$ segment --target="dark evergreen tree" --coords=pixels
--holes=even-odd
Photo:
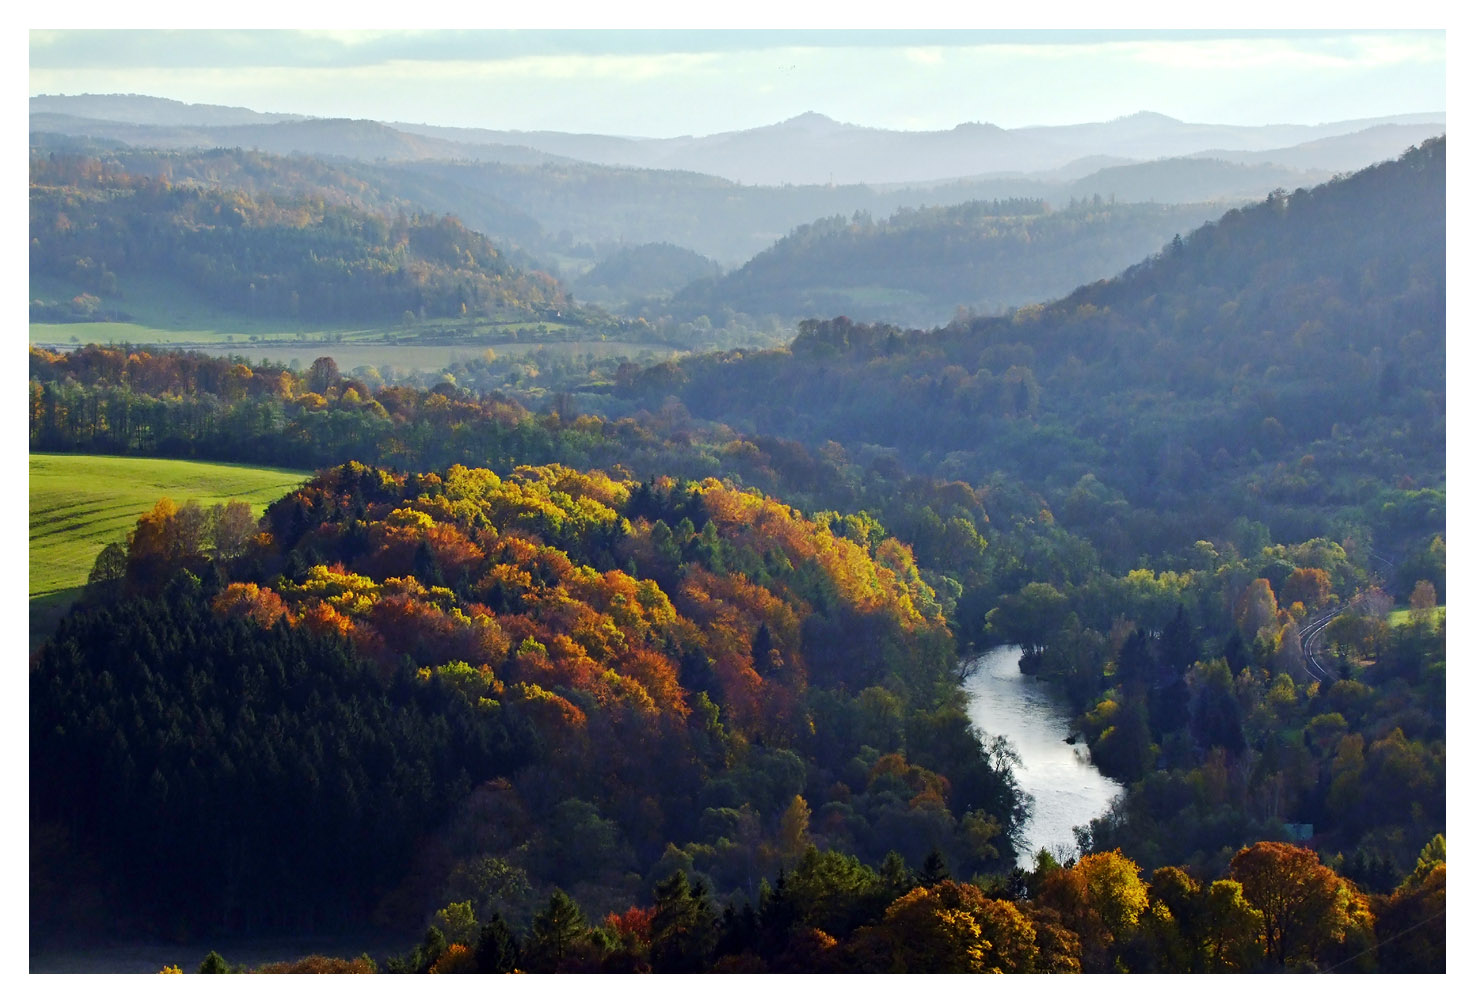
[[[494,914],[491,920],[481,926],[474,949],[476,970],[481,973],[512,973],[518,966],[519,946],[512,930],[499,914]]]
[[[715,921],[705,887],[701,882],[691,887],[684,872],[678,870],[655,889],[655,912],[651,924],[651,964],[654,972],[700,973],[705,967],[717,940]]]
[[[589,931],[588,925],[578,905],[563,890],[555,888],[544,909],[533,917],[531,933],[522,956],[533,972],[557,972],[576,945]]]
[[[935,847],[929,851],[917,876],[917,881],[919,885],[931,888],[951,878],[945,857],[939,848]]]

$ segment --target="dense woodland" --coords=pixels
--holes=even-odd
[[[1178,205],[1083,179],[1073,188],[1023,184],[1030,197],[998,198],[1022,183],[972,182],[933,188],[876,189],[864,186],[749,187],[702,175],[564,163],[385,161],[283,156],[236,148],[183,151],[113,148],[100,141],[32,133],[32,214],[34,274],[74,288],[74,293],[32,304],[34,321],[127,319],[125,272],[177,275],[233,312],[307,322],[394,323],[408,308],[415,317],[458,317],[464,301],[470,313],[560,310],[567,321],[571,304],[548,280],[555,275],[580,300],[643,315],[664,340],[691,347],[784,344],[794,319],[838,314],[916,324],[943,323],[960,307],[987,312],[1062,295],[1080,283],[1125,267],[1233,204],[1214,186]],[[73,217],[105,205],[131,229],[151,235],[142,258],[111,229],[90,236],[56,220],[70,203]],[[118,196],[145,181],[153,188],[213,195],[204,208]],[[452,240],[451,256],[406,225],[423,217],[422,223],[476,231]],[[719,261],[735,266],[759,256],[713,288]],[[583,319],[611,332],[619,323],[596,312]],[[215,228],[223,212],[227,221],[250,218],[250,227]],[[1299,176],[1282,171],[1266,185]]]
[[[776,314],[787,320],[844,315],[926,326],[945,323],[959,311],[996,315],[1014,307],[1052,300],[1097,277],[1108,275],[1159,250],[1173,233],[1190,231],[1223,212],[1223,206],[1111,204],[1098,195],[1053,211],[1043,200],[1018,199],[900,210],[879,223],[864,213],[826,218],[800,227],[738,269],[716,280],[695,283],[674,296],[669,309],[680,316],[719,315],[724,309],[752,315]]]
[[[930,331],[808,320],[787,348],[554,373],[542,393],[382,383],[319,358],[307,371],[129,347],[30,352],[31,447],[254,461],[321,470],[252,528],[233,512],[161,503],[100,557],[87,596],[33,661],[31,686],[33,919],[44,928],[112,916],[122,931],[355,930],[372,921],[426,934],[380,967],[398,971],[1069,971],[1444,970],[1445,779],[1444,140],[1318,189],[1280,194],[1180,237],[1143,265],[1056,302]],[[1022,645],[1026,669],[1055,683],[1099,767],[1128,786],[1111,813],[1080,831],[1077,859],[1017,861],[1012,842],[1028,803],[1012,780],[1009,749],[973,734],[959,700],[959,656],[1000,641]],[[1301,642],[1317,614],[1333,615],[1315,664]]]
[[[634,301],[656,297],[669,297],[696,281],[716,278],[723,271],[715,262],[692,251],[667,243],[654,243],[619,249],[570,284],[572,290],[579,298],[618,307]]]
[[[84,289],[71,303],[42,308],[46,320],[59,310],[87,318],[103,295],[127,297],[129,273],[164,273],[184,282],[222,307],[248,316],[397,323],[407,314],[414,318],[489,315],[505,310],[555,312],[569,304],[551,276],[514,269],[487,239],[448,216],[400,215],[392,218],[317,199],[255,198],[244,191],[175,184],[163,176],[129,174],[95,158],[52,158],[31,163],[30,240],[32,276],[70,280]]]
[[[491,871],[524,890],[501,905],[511,911],[556,881],[606,905],[637,897],[643,879],[685,864],[717,891],[754,893],[778,863],[794,864],[812,832],[832,847],[877,862],[893,851],[918,864],[933,850],[971,870],[1012,858],[1008,836],[1024,809],[1002,753],[982,750],[959,704],[952,644],[938,605],[905,548],[891,540],[857,542],[764,497],[708,482],[620,482],[559,466],[519,468],[507,479],[480,468],[404,477],[349,463],[269,508],[260,534],[243,543],[219,532],[225,517],[162,503],[98,564],[90,589],[128,598],[71,618],[41,654],[32,711],[34,818],[63,820],[128,898],[150,904],[153,921],[243,927],[339,921],[385,898],[419,908]],[[174,898],[146,896],[166,869],[239,878]],[[412,860],[413,839],[446,822],[434,860]],[[282,857],[281,832],[299,833],[319,852]]]
[[[1279,193],[1172,242],[1159,254],[1116,279],[1084,287],[1062,300],[995,318],[970,319],[927,333],[835,320],[805,322],[787,350],[699,356],[632,379],[626,392],[653,409],[674,397],[696,418],[720,421],[744,433],[793,439],[817,449],[828,441],[917,473],[983,484],[997,471],[1047,493],[1053,508],[1117,565],[1223,533],[1239,515],[1267,524],[1277,540],[1329,533],[1341,541],[1360,524],[1377,537],[1362,544],[1392,551],[1440,524],[1371,519],[1392,488],[1441,490],[1444,470],[1444,143],[1436,140],[1402,158],[1312,191]]]
[[[338,158],[274,155],[258,149],[224,148],[166,151],[156,149],[119,147],[103,141],[32,132],[32,159],[89,158],[105,162],[111,169],[131,175],[164,179],[172,185],[241,191],[257,201],[295,202],[316,201],[391,218],[418,212],[455,216],[495,242],[507,260],[525,270],[537,268],[521,249],[543,247],[543,228],[532,216],[485,193],[438,186],[437,179],[394,175],[395,165]]]

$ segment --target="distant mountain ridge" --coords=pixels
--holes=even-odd
[[[214,126],[257,124],[303,120],[311,117],[299,114],[265,113],[241,107],[186,103],[171,99],[132,94],[121,94],[43,95],[30,98],[30,114],[56,114],[109,121],[121,121],[139,125]]]
[[[696,171],[750,184],[826,184],[919,182],[1003,172],[1053,171],[1083,157],[1104,156],[1139,160],[1197,155],[1215,149],[1217,157],[1291,148],[1390,125],[1428,131],[1411,139],[1404,133],[1365,137],[1377,149],[1358,165],[1316,163],[1314,147],[1299,167],[1344,170],[1399,153],[1405,146],[1445,131],[1444,113],[1420,113],[1310,125],[1241,126],[1185,123],[1157,113],[1141,112],[1108,122],[1009,129],[986,123],[964,123],[947,130],[901,131],[844,124],[812,111],[775,124],[699,137],[651,138],[447,127],[405,123],[372,123],[383,131],[340,155],[394,159],[520,159],[507,162],[534,163],[540,156],[630,167]],[[31,98],[31,129],[77,134],[79,127],[125,142],[174,147],[181,145],[250,145],[277,152],[330,152],[331,135],[314,142],[316,129],[343,130],[339,120],[263,115],[246,110],[194,105],[136,96],[78,95]],[[1403,143],[1390,150],[1378,140]],[[362,133],[370,123],[354,123]]]
[[[1394,152],[1418,145],[1429,137],[1427,124],[1385,123],[1367,127],[1356,132],[1319,138],[1288,147],[1249,151],[1219,149],[1202,151],[1197,156],[1250,165],[1273,163],[1290,168],[1334,170],[1341,172],[1355,170],[1392,156]]]
[[[103,118],[85,118],[49,111],[31,114],[31,131],[108,140],[138,147],[178,150],[240,147],[286,156],[301,155],[340,157],[370,161],[481,160],[518,164],[551,162],[562,159],[544,152],[505,144],[463,144],[407,132],[373,120],[329,119],[295,119],[279,121],[224,124],[139,124]]]

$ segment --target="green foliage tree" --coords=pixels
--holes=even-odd
[[[435,926],[443,932],[448,944],[462,944],[470,947],[476,943],[479,926],[469,901],[450,903],[436,912],[434,919]]]
[[[213,950],[205,956],[197,970],[198,974],[228,974],[232,972],[231,968],[219,954]]]
[[[577,904],[562,890],[556,888],[551,894],[546,907],[533,918],[531,935],[522,953],[532,972],[557,972],[566,960],[570,958],[589,931],[589,926]]]
[[[1002,598],[1000,605],[988,613],[988,623],[991,629],[1010,641],[1019,644],[1029,653],[1039,652],[1064,621],[1067,611],[1066,597],[1049,583],[1033,582],[1025,586],[1016,594]]]
[[[699,883],[694,887],[689,884],[685,873],[677,871],[655,888],[655,912],[651,920],[650,939],[651,966],[654,972],[698,972],[703,969],[717,942],[716,918],[709,903],[706,887]]]

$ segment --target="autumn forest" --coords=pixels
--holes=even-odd
[[[869,217],[815,213],[741,267],[727,270],[677,241],[624,249],[569,277],[593,237],[544,233],[532,215],[607,190],[666,184],[661,172],[587,166],[496,167],[539,195],[483,187],[474,226],[421,197],[474,170],[467,162],[173,148],[151,133],[126,143],[56,122],[31,136],[28,435],[32,454],[226,462],[301,471],[301,484],[263,507],[162,496],[96,553],[29,656],[30,917],[33,941],[219,946],[191,957],[163,949],[153,971],[469,973],[1021,973],[1444,972],[1446,967],[1445,137],[1320,184],[1228,204],[1219,194],[1174,205],[1008,196]],[[972,658],[1003,645],[1069,719],[1073,747],[1122,792],[1063,847],[1029,847],[1021,835],[1037,807],[1015,748],[971,719],[965,689]],[[226,331],[273,333],[254,346],[165,332],[146,302],[164,288]],[[266,936],[295,938],[303,952],[264,961],[232,950]],[[754,186],[742,198],[774,205],[816,194]],[[453,354],[424,366],[407,354],[434,345]]]

